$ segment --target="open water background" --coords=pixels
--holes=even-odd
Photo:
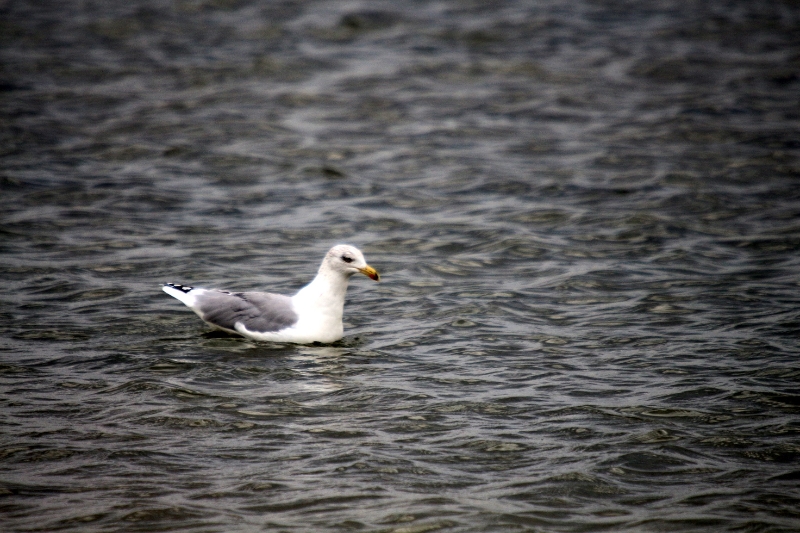
[[[800,531],[800,5],[793,1],[463,1],[413,2],[191,0],[41,2],[0,1],[0,516],[3,531],[177,531],[473,532],[710,531],[781,532]],[[353,278],[346,310],[346,338],[333,346],[269,345],[211,333],[194,314],[159,290],[163,281],[245,290],[295,291],[312,277],[326,249],[339,241],[359,245],[384,279]]]

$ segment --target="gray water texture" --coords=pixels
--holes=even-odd
[[[347,1],[159,0],[51,1],[0,1],[0,530],[7,532],[576,532],[798,532],[800,528],[800,6],[796,1]],[[277,345],[214,333],[189,310],[160,291],[161,282],[291,293],[312,279],[326,249],[340,241],[358,245],[384,279],[352,278],[345,313],[345,339],[332,345]]]

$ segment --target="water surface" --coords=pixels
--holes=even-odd
[[[0,2],[0,325],[0,514],[6,531],[290,531],[473,532],[482,531],[797,531],[800,527],[800,394],[800,111],[800,11],[793,2],[522,2],[154,1],[101,3]],[[361,276],[350,283],[344,341],[330,346],[273,345],[212,333],[195,315],[159,290],[162,282],[291,293],[312,278],[325,251],[338,241],[357,244],[384,278],[379,285]]]

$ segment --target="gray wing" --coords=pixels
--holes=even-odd
[[[236,322],[241,322],[250,332],[276,332],[291,326],[297,322],[298,316],[293,309],[290,297],[276,294],[257,292],[233,293],[213,290],[208,291],[199,298],[196,307],[202,314],[203,320],[219,327],[234,331]]]

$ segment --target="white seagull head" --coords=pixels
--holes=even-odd
[[[379,273],[372,267],[367,264],[362,252],[353,246],[344,244],[339,244],[330,249],[326,255],[320,269],[326,269],[340,274],[346,278],[348,278],[357,273],[361,273],[376,281],[380,279]]]

